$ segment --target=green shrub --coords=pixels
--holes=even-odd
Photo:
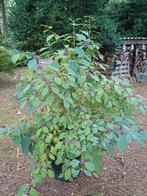
[[[16,51],[12,51],[11,53],[11,57],[13,64],[14,62],[15,67],[22,67],[27,66],[28,61],[32,58],[33,54],[33,53],[28,52],[24,52],[15,50]]]
[[[31,153],[31,173],[35,178],[33,185],[38,181],[45,178],[46,176],[60,178],[66,181],[71,181],[79,176],[80,172],[84,172],[88,176],[102,172],[102,160],[105,152],[111,155],[117,146],[120,151],[124,151],[127,145],[134,140],[143,145],[147,136],[146,132],[140,129],[134,116],[136,110],[144,111],[146,109],[141,105],[142,99],[139,95],[136,99],[132,94],[128,81],[124,82],[114,78],[108,79],[94,68],[97,65],[104,69],[104,65],[99,64],[98,60],[101,56],[99,53],[99,45],[90,40],[87,33],[83,32],[75,37],[69,36],[62,37],[65,45],[63,49],[56,51],[50,51],[50,63],[47,65],[37,64],[36,60],[31,60],[28,65],[29,69],[28,74],[23,77],[21,82],[17,86],[17,90],[15,96],[19,101],[22,108],[28,105],[28,113],[31,118],[24,122],[21,128],[13,128],[10,133],[14,138],[15,144],[21,144],[22,148],[25,153]],[[54,42],[56,37],[52,35],[48,37],[50,47]],[[58,172],[54,170],[58,167]],[[58,41],[62,38],[58,37]],[[34,119],[33,123],[31,119]]]
[[[4,72],[9,71],[13,68],[13,65],[9,51],[3,47],[0,47],[0,72]]]

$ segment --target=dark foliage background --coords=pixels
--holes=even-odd
[[[108,0],[50,0],[16,0],[14,5],[11,8],[11,14],[9,18],[9,25],[14,35],[14,39],[18,40],[18,45],[21,49],[28,50],[36,50],[44,45],[46,35],[48,34],[48,30],[47,26],[51,26],[54,28],[51,30],[59,34],[68,33],[72,32],[72,28],[70,23],[69,18],[75,18],[73,19],[81,18],[80,23],[81,25],[76,28],[83,28],[83,24],[85,23],[85,16],[91,16],[96,20],[93,20],[91,26],[92,30],[98,33],[93,34],[98,41],[105,47],[112,51],[118,42],[117,26],[112,19],[108,18],[107,14],[104,9],[108,6]]]
[[[69,18],[75,18],[73,19],[82,18],[77,22],[81,24],[76,29],[81,29],[85,23],[85,16],[90,16],[94,19],[91,24],[91,29],[93,37],[108,51],[112,52],[118,45],[120,36],[147,36],[147,0],[108,0],[15,0],[15,3],[11,6],[10,11],[9,18],[9,26],[13,34],[15,40],[17,40],[17,46],[24,50],[37,50],[45,44],[45,39],[51,30],[52,31],[61,34],[66,33],[70,33],[72,29]],[[54,28],[52,30],[48,27],[52,26]]]

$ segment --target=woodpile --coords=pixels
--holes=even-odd
[[[117,49],[112,59],[112,76],[118,77],[120,78],[136,77],[137,81],[140,82],[147,82],[147,38],[122,38],[124,46],[120,49]]]

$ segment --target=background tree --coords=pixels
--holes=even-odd
[[[124,0],[122,1],[112,1],[107,8],[107,10],[111,18],[111,19],[115,20],[118,25],[118,30],[121,34],[123,36],[139,36],[139,37],[147,35],[147,0]]]
[[[49,0],[15,0],[15,4],[11,7],[11,14],[9,18],[9,24],[12,31],[14,35],[15,39],[19,41],[19,45],[24,49],[35,50],[39,49],[44,44],[45,36],[44,32],[48,31],[47,30],[47,26],[53,26],[53,31],[59,34],[68,33],[72,30],[70,23],[69,18],[83,18],[90,15],[96,19],[94,23],[95,27],[94,30],[99,32],[96,37],[101,44],[109,48],[113,48],[117,42],[116,41],[116,26],[112,20],[108,19],[107,14],[106,16],[105,9],[107,5],[108,7],[109,0]],[[104,44],[103,34],[106,39]],[[83,23],[82,19],[79,23]]]
[[[7,29],[6,16],[5,1],[4,0],[0,0],[0,8],[2,15],[2,34],[3,32],[6,36],[7,33]]]

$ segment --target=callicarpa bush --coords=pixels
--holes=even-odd
[[[78,177],[81,171],[87,176],[91,176],[95,173],[98,174],[102,172],[102,162],[104,153],[112,154],[116,147],[121,151],[125,150],[126,146],[134,140],[142,146],[144,145],[144,141],[147,137],[146,132],[140,129],[135,117],[136,111],[143,112],[147,109],[142,104],[143,98],[139,96],[134,96],[127,80],[123,81],[115,78],[107,78],[101,74],[96,66],[100,66],[101,69],[105,69],[105,65],[96,62],[101,58],[99,51],[99,44],[93,42],[88,36],[88,32],[83,32],[75,35],[73,43],[73,37],[68,35],[60,37],[56,35],[52,35],[48,37],[48,45],[50,49],[47,53],[50,62],[46,65],[40,64],[34,59],[28,63],[28,73],[22,77],[21,82],[17,84],[15,96],[19,101],[22,109],[25,105],[28,109],[28,121],[24,122],[22,128],[12,128],[11,134],[16,144],[21,144],[22,150],[26,153],[30,153],[31,169],[31,173],[35,178],[33,185],[48,176],[53,177],[67,181],[71,181]],[[61,50],[55,50],[51,48],[56,42],[60,42]]]

